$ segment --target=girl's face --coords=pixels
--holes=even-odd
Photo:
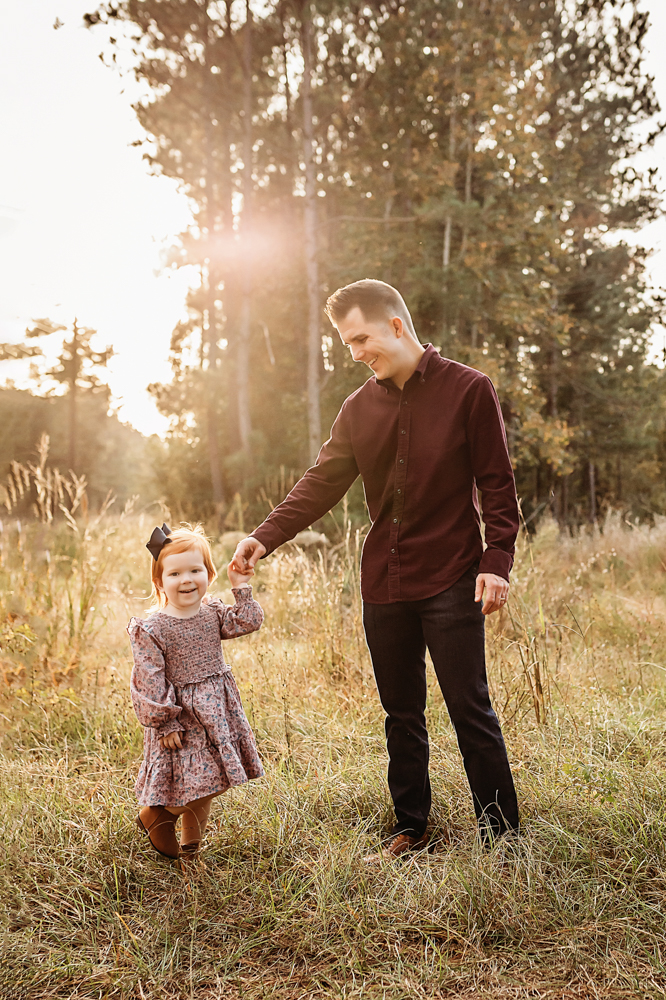
[[[188,617],[198,612],[203,597],[209,585],[208,573],[203,560],[203,556],[197,547],[180,553],[165,555],[162,561],[162,580],[160,589],[164,592],[170,608],[175,612],[179,612],[182,617]]]

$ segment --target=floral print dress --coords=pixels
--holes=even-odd
[[[222,653],[221,641],[259,630],[264,612],[253,598],[251,586],[232,590],[236,602],[232,607],[215,598],[202,603],[199,612],[191,618],[175,618],[162,612],[155,612],[146,619],[131,618],[128,628],[134,659],[131,681],[131,695],[138,720],[144,727],[144,757],[135,787],[140,805],[181,806],[205,796],[218,793],[264,775],[253,735],[243,709],[236,683]],[[159,738],[176,731],[181,733],[182,748],[172,750],[160,748]]]

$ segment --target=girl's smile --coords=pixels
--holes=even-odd
[[[161,589],[168,600],[164,612],[174,617],[189,618],[198,613],[203,598],[208,588],[209,580],[202,554],[198,548],[193,548],[180,553],[165,554],[162,560],[162,576]]]

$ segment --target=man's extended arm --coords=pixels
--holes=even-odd
[[[344,404],[331,430],[331,436],[321,449],[315,465],[307,470],[288,495],[268,516],[264,522],[246,539],[239,544],[232,560],[240,569],[255,565],[258,560],[311,525],[334,507],[345,494],[359,474],[352,448],[346,407]]]

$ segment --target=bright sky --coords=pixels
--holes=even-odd
[[[142,133],[129,104],[137,96],[136,84],[121,79],[98,60],[102,37],[82,27],[82,14],[95,8],[95,0],[0,0],[0,134],[3,140],[0,175],[0,341],[18,341],[32,318],[47,317],[69,324],[76,315],[81,324],[98,329],[100,345],[112,344],[117,352],[108,377],[121,417],[146,433],[163,433],[166,425],[145,389],[148,383],[169,378],[167,358],[171,331],[183,314],[186,290],[191,276],[186,269],[159,275],[162,253],[190,220],[187,202],[170,180],[150,176],[140,149],[130,146]],[[641,0],[651,16],[647,65],[666,110],[666,3],[662,0]],[[654,287],[666,287],[666,219],[661,219],[642,231],[637,241],[655,250],[649,267]],[[666,137],[661,137],[648,161],[662,168],[662,184],[666,185]],[[0,380],[13,377],[20,385],[25,366],[0,362]],[[660,331],[654,344],[660,355],[666,347],[666,334]],[[64,26],[53,29],[57,17]]]
[[[0,163],[0,342],[19,340],[32,317],[48,317],[69,324],[76,315],[82,325],[98,329],[100,345],[112,344],[117,353],[111,363],[109,381],[122,418],[147,433],[164,431],[167,424],[144,389],[149,382],[167,379],[171,375],[167,359],[171,331],[182,315],[189,276],[186,269],[157,276],[163,251],[190,220],[187,202],[169,179],[150,176],[140,149],[129,145],[143,134],[130,107],[137,85],[122,79],[98,60],[103,38],[83,27],[82,14],[95,9],[95,0],[0,0],[0,133],[4,150]],[[0,365],[0,379],[17,378],[24,367],[10,361]],[[52,28],[57,16],[65,24],[56,31]],[[134,91],[122,93],[123,86],[135,87]]]

